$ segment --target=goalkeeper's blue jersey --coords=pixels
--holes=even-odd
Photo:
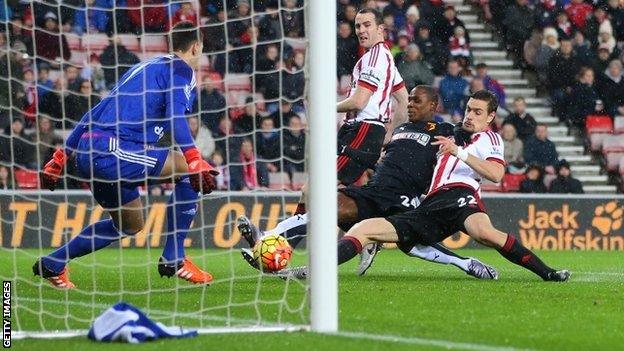
[[[186,113],[191,111],[196,94],[196,82],[193,70],[186,62],[174,55],[165,55],[137,64],[127,71],[112,90],[109,95],[91,110],[86,113],[68,138],[66,145],[69,152],[76,150],[80,138],[87,132],[91,135],[105,134],[124,142],[129,142],[149,146],[157,143],[170,130],[174,140],[183,151],[193,146],[193,140],[186,119]]]

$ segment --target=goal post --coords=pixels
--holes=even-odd
[[[309,246],[310,254],[311,314],[311,329],[317,332],[336,332],[338,328],[337,257],[335,234],[337,222],[336,182],[337,174],[334,158],[326,156],[335,154],[337,146],[336,133],[336,43],[335,22],[336,0],[310,0],[308,13],[309,27],[309,112],[310,158],[309,162],[310,186],[308,194],[310,205],[310,229]]]

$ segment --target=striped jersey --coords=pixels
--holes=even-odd
[[[391,94],[405,86],[403,79],[396,68],[391,52],[383,42],[379,42],[371,47],[359,60],[353,69],[351,80],[351,88],[348,96],[353,95],[358,86],[365,88],[373,92],[365,108],[360,111],[346,113],[345,122],[352,121],[374,121],[383,123],[387,123],[392,119]]]
[[[442,188],[458,187],[470,187],[480,195],[480,188],[481,176],[464,162],[448,153],[438,157],[431,184],[427,196],[431,195]],[[494,161],[505,165],[504,156],[504,149],[502,137],[497,133],[490,131],[484,131],[472,135],[470,143],[463,148],[472,156],[485,160]]]

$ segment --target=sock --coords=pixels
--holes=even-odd
[[[360,241],[354,237],[350,236],[345,236],[338,241],[338,263],[339,265],[348,261],[357,255],[362,251],[362,245]]]
[[[49,255],[42,258],[43,265],[52,271],[59,273],[63,270],[68,261],[76,257],[80,257],[103,248],[122,237],[119,231],[114,225],[112,219],[107,219],[95,223],[84,228],[79,234],[67,243],[56,250]]]
[[[284,236],[288,241],[290,245],[294,250],[298,244],[306,237],[307,233],[307,224],[303,224],[288,230],[284,232]]]
[[[435,244],[431,246],[426,246],[417,244],[410,249],[406,254],[412,257],[417,257],[429,261],[442,264],[451,264],[467,272],[468,270],[469,259],[458,255],[438,244]]]
[[[534,254],[534,253],[525,247],[512,236],[509,233],[505,244],[501,249],[497,250],[500,254],[508,260],[529,270],[536,274],[545,280],[548,278],[548,274],[554,270],[545,264]]]
[[[303,214],[307,213],[306,212],[306,208],[305,203],[301,202],[300,201],[297,205],[296,209],[294,213],[294,215]]]
[[[199,195],[192,188],[188,177],[184,177],[175,184],[174,190],[169,199],[167,209],[167,237],[162,256],[166,261],[173,262],[181,261],[185,257],[184,242],[192,222],[196,214]]]
[[[291,229],[308,223],[308,218],[307,214],[296,214],[280,222],[276,226],[276,227],[263,233],[265,235],[273,235],[277,234],[280,235]],[[284,237],[288,238],[287,236]]]

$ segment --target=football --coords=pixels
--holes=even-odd
[[[259,239],[254,246],[253,251],[254,258],[263,271],[274,272],[284,269],[288,266],[292,253],[292,249],[287,240],[282,235],[268,235]]]

